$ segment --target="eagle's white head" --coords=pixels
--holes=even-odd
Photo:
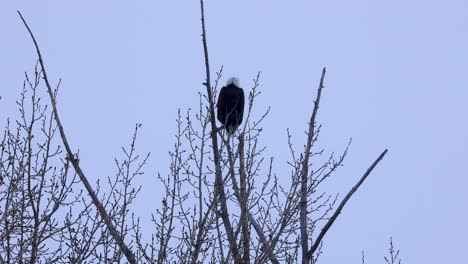
[[[229,78],[226,84],[227,85],[233,84],[239,88],[240,88],[240,83],[238,78],[236,77],[233,77]]]

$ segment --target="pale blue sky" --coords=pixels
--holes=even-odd
[[[263,144],[268,147],[268,154],[276,157],[276,173],[286,181],[289,176],[286,161],[289,157],[286,141],[286,129],[291,128],[298,151],[301,148],[322,66],[328,69],[319,119],[323,126],[320,145],[331,151],[341,151],[351,136],[354,140],[345,165],[327,187],[345,194],[384,148],[390,149],[388,155],[349,203],[325,239],[322,263],[360,263],[361,251],[365,250],[368,263],[382,263],[390,235],[401,252],[405,263],[465,263],[468,244],[468,173],[464,166],[467,161],[468,109],[468,2],[462,0],[432,1],[413,0],[375,1],[206,1],[208,43],[213,74],[223,64],[226,78],[232,75],[239,76],[242,86],[249,87],[257,71],[262,71],[261,88],[263,92],[257,103],[258,114],[271,105],[271,114],[265,122]],[[1,125],[14,111],[25,72],[33,69],[36,55],[28,35],[16,14],[17,9],[21,10],[38,38],[51,80],[63,79],[59,102],[61,116],[73,149],[80,149],[82,166],[93,181],[113,173],[113,158],[129,140],[135,123],[143,123],[140,140],[140,152],[152,151],[151,161],[141,182],[145,184],[137,210],[143,217],[149,213],[144,203],[153,203],[157,186],[154,176],[156,172],[167,173],[169,151],[172,145],[177,109],[197,108],[198,92],[203,90],[204,70],[198,1],[51,1],[1,1],[0,10],[0,114]]]

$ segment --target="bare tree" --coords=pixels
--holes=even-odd
[[[212,80],[211,75],[203,0],[200,0],[203,51],[205,60],[205,73],[204,92],[199,92],[197,111],[178,111],[176,141],[170,154],[171,162],[167,175],[158,174],[156,178],[165,191],[159,208],[155,208],[152,216],[153,230],[143,230],[139,217],[132,213],[132,207],[141,187],[134,184],[135,178],[141,175],[150,155],[139,155],[136,148],[138,131],[142,125],[136,124],[129,148],[122,148],[122,158],[115,159],[116,173],[103,184],[99,181],[94,184],[90,183],[79,162],[79,154],[73,151],[67,140],[56,103],[60,80],[53,89],[36,39],[22,15],[18,12],[33,41],[38,57],[33,79],[26,74],[21,96],[18,102],[20,117],[13,125],[8,120],[2,140],[0,158],[0,262],[5,263],[122,263],[267,263],[317,263],[322,252],[324,237],[347,203],[387,153],[383,151],[364,173],[352,189],[343,197],[322,191],[322,184],[331,179],[335,171],[343,165],[351,139],[338,157],[316,147],[321,127],[317,120],[327,70],[322,71],[307,130],[304,149],[296,149],[291,142],[292,135],[288,132],[287,136],[291,157],[288,162],[291,182],[284,186],[278,183],[273,157],[266,157],[262,139],[262,122],[269,114],[268,108],[258,117],[254,117],[256,99],[260,94],[260,72],[252,81],[248,94],[245,119],[236,136],[227,134],[217,126],[214,110],[218,88],[223,72],[222,66]],[[399,253],[392,251],[387,263],[395,263]],[[49,103],[39,100],[47,96]]]

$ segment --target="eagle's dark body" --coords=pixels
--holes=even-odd
[[[242,122],[243,118],[244,104],[245,101],[243,89],[239,87],[238,80],[232,77],[225,86],[221,90],[218,98],[217,107],[217,117],[220,122],[225,126],[226,131],[231,135]]]

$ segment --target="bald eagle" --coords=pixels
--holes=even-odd
[[[240,87],[238,78],[229,78],[225,86],[221,90],[219,94],[217,105],[217,117],[224,127],[229,134],[232,134],[236,129],[242,122],[243,118],[244,104],[245,99],[243,89]]]

